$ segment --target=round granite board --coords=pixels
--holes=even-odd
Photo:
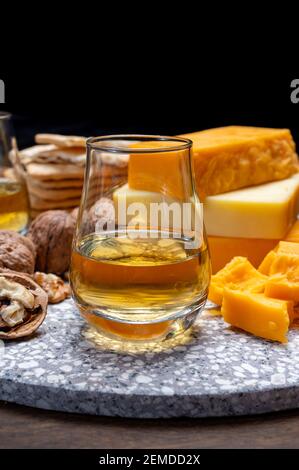
[[[183,338],[183,344],[169,343],[163,346],[156,345],[152,351],[132,346],[130,352],[122,350],[113,342],[107,344],[86,327],[76,310],[72,299],[55,306],[50,306],[46,320],[36,335],[30,339],[17,342],[0,343],[0,399],[41,408],[99,415],[148,418],[175,417],[199,417],[258,413],[297,407],[299,402],[299,331],[293,328],[289,334],[289,343],[285,345],[265,341],[238,331],[232,331],[220,318],[205,312],[200,316],[193,334]]]

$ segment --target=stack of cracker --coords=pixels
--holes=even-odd
[[[19,152],[20,160],[23,167],[27,184],[32,214],[33,217],[46,210],[60,209],[71,210],[79,205],[82,191],[84,176],[86,157],[86,138],[78,136],[67,136],[52,134],[36,134],[35,139],[37,145],[23,150]],[[109,160],[110,156],[107,153],[107,161],[99,169],[97,189],[101,186],[102,193],[109,190],[111,186],[117,185],[127,174],[127,161],[119,161],[112,157],[113,161]]]

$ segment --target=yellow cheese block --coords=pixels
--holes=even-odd
[[[204,218],[208,236],[238,237],[245,238],[272,239],[283,239],[297,217],[298,207],[299,185],[299,173],[287,179],[280,181],[243,189],[213,196],[207,197],[204,203]]]
[[[194,205],[193,197],[189,199],[191,206],[187,206],[180,201],[169,196],[156,192],[131,189],[127,183],[117,189],[113,193],[113,199],[115,210],[116,222],[120,225],[124,225],[134,227],[151,227],[152,230],[172,230],[178,233],[182,233],[185,237],[196,234],[199,240],[202,230],[202,213],[201,206]]]
[[[253,334],[260,337],[286,343],[287,341],[287,334],[289,326],[293,319],[293,302],[282,300],[269,298],[262,294],[228,289],[224,289],[223,296],[223,300],[221,312],[225,321],[233,326]]]
[[[216,274],[212,276],[210,285],[208,299],[219,305],[222,304],[224,288],[243,290],[256,293],[263,293],[268,278],[255,269],[247,259],[243,257],[234,257],[227,265]]]
[[[217,272],[230,262],[233,257],[238,256],[242,256],[247,258],[253,266],[257,268],[268,253],[271,250],[276,246],[278,240],[266,239],[243,238],[223,237],[217,237],[209,236],[208,240],[210,252],[212,269],[213,274]]]
[[[278,129],[236,126],[229,126],[186,134],[182,136],[191,139],[193,143],[194,166],[197,189],[201,200],[210,195],[219,194],[241,188],[287,178],[298,171],[298,165],[294,142],[289,129]]]

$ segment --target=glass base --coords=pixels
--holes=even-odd
[[[145,322],[135,322],[121,321],[109,318],[105,313],[79,306],[80,313],[87,322],[100,334],[111,339],[123,342],[135,342],[139,343],[158,342],[168,340],[184,333],[191,328],[201,310],[205,307],[205,299],[201,303],[187,308],[174,317],[165,319],[161,321]]]

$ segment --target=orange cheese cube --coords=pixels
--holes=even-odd
[[[223,297],[223,292],[225,287],[233,289],[246,290],[252,292],[263,292],[267,281],[267,277],[257,271],[245,257],[235,257],[221,270],[216,274],[212,276],[210,285],[208,298],[215,303],[221,305]]]
[[[266,284],[265,295],[276,298],[290,300],[294,300],[295,302],[299,302],[299,255],[292,253],[277,253],[270,267],[269,272],[270,278]]]
[[[273,275],[277,274],[286,275],[290,280],[294,281],[299,282],[299,256],[295,254],[291,253],[290,254],[284,253],[277,253],[275,258],[270,266],[269,275]]]
[[[193,141],[194,168],[198,192],[202,200],[208,195],[218,194],[245,187],[286,178],[298,171],[298,165],[294,142],[289,129],[278,129],[236,126],[229,126],[182,135]]]
[[[293,318],[293,303],[288,301],[269,298],[262,294],[248,292],[228,289],[224,289],[223,300],[221,312],[225,321],[233,326],[263,338],[286,343],[287,341],[287,334],[289,326]]]
[[[264,294],[268,297],[285,300],[291,300],[298,304],[299,300],[299,282],[291,281],[285,276],[273,276],[267,281]]]
[[[210,252],[212,268],[212,272],[215,273],[221,269],[228,263],[229,263],[234,256],[242,256],[247,258],[254,267],[258,267],[267,253],[277,245],[278,240],[268,239],[264,239],[224,237],[220,237],[208,236],[208,240]]]
[[[291,242],[287,242],[281,241],[274,250],[267,255],[259,268],[259,271],[264,274],[268,274],[269,278],[265,287],[265,296],[287,300],[292,300],[295,302],[299,302],[299,244]]]

